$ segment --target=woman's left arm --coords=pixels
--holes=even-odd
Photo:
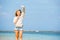
[[[25,13],[25,6],[23,4],[22,8],[22,12],[21,16],[24,17]]]

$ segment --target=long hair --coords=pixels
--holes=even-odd
[[[20,9],[15,12],[15,16],[19,16],[17,14],[17,11],[20,11],[21,14],[22,12]]]

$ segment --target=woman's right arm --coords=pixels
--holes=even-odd
[[[16,24],[19,18],[18,16],[17,18],[15,17],[13,21],[14,24]]]

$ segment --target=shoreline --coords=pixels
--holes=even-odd
[[[24,31],[23,29],[23,32],[33,32],[40,33],[38,32],[43,33],[60,33],[60,31]],[[0,31],[1,32],[10,32],[10,33],[15,31]]]

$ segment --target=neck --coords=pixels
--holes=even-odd
[[[20,16],[19,14],[18,16]]]

